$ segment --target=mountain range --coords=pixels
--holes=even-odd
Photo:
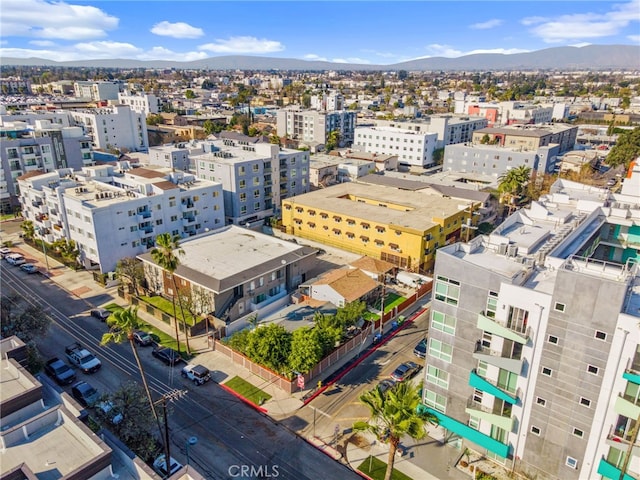
[[[380,65],[326,62],[284,58],[249,56],[221,56],[188,62],[166,61],[157,60],[143,61],[128,59],[102,59],[60,62],[38,58],[2,58],[2,64],[6,66],[48,66],[71,67],[132,68],[163,68],[221,70],[286,70],[321,71],[330,70],[353,71],[476,71],[527,70],[611,70],[640,70],[640,46],[630,45],[591,45],[580,47],[557,47],[524,53],[512,54],[474,54],[455,58],[437,57],[424,58],[388,65]]]

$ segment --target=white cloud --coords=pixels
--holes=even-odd
[[[317,61],[329,61],[326,57],[322,57],[318,55],[314,54],[306,54],[302,57],[306,60]]]
[[[579,43],[568,45],[572,47],[580,48],[591,45],[591,43],[587,42],[581,42]]]
[[[462,51],[455,49],[448,45],[435,44],[431,44],[426,47],[430,56],[454,57],[458,57],[464,55]]]
[[[333,58],[330,62],[339,63],[360,64],[368,64],[372,63],[369,60],[356,57],[349,57],[347,58]]]
[[[36,46],[43,47],[50,47],[56,45],[55,42],[48,40],[31,40],[33,41],[29,41],[29,44]]]
[[[633,42],[638,43],[640,43],[640,35],[628,35],[627,38]]]
[[[185,61],[185,62],[204,59],[210,56],[205,52],[176,52],[157,45],[150,50],[136,56],[136,59],[143,60],[156,60],[179,61]]]
[[[568,41],[583,40],[617,35],[633,21],[639,22],[640,0],[633,0],[627,3],[613,4],[608,12],[592,12],[563,15],[551,18],[531,17],[520,20],[524,26],[536,25],[530,30],[533,35],[541,38],[545,43],[558,43]]]
[[[501,25],[503,21],[499,19],[493,19],[483,22],[481,22],[470,25],[470,28],[475,29],[479,29],[481,30],[494,28]]]
[[[182,22],[171,23],[167,21],[163,21],[153,26],[150,31],[155,34],[161,36],[167,36],[175,38],[184,39],[182,38],[191,39],[198,38],[204,36],[204,31],[200,28],[194,27],[186,23]]]
[[[253,53],[255,54],[277,52],[286,49],[279,41],[264,39],[259,39],[255,37],[245,36],[231,37],[228,39],[218,39],[214,42],[198,46],[199,50],[205,50],[217,53],[225,53],[229,54],[244,53]]]
[[[98,8],[92,6],[74,5],[61,2],[51,2],[43,0],[3,0],[2,14],[0,18],[0,30],[4,36],[21,36],[41,38],[54,38],[70,40],[79,40],[103,37],[107,35],[107,31],[117,28],[119,19],[104,12]]]
[[[112,59],[123,58],[133,58],[143,50],[129,43],[106,41],[97,41],[92,42],[78,43],[73,46],[74,50],[85,58],[108,58]]]
[[[466,51],[458,50],[448,45],[432,44],[426,47],[430,54],[413,59],[436,57],[442,57],[455,58],[468,55],[479,54],[505,54],[505,55],[521,53],[525,53],[531,50],[514,48],[508,49],[503,48],[489,49],[478,49]]]

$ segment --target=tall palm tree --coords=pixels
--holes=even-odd
[[[187,351],[190,355],[190,349],[188,337],[186,329],[185,320],[182,304],[179,297],[177,285],[174,274],[180,263],[178,256],[184,254],[184,250],[180,248],[180,238],[178,235],[172,236],[168,233],[164,233],[157,236],[155,240],[155,246],[151,251],[151,256],[156,263],[171,276],[173,287],[172,303],[173,307],[174,319],[177,347],[178,353],[180,350],[178,324],[175,301],[177,296],[183,320],[183,326],[185,333]]]
[[[29,240],[33,239],[35,235],[35,226],[32,220],[26,220],[21,223],[21,228],[23,232],[23,237]]]
[[[498,191],[500,192],[502,201],[506,201],[510,204],[511,199],[521,195],[525,186],[530,179],[531,173],[531,168],[523,165],[512,169],[511,169],[499,177]]]
[[[401,438],[405,435],[417,440],[424,438],[426,434],[425,428],[428,423],[437,424],[437,417],[425,411],[417,411],[421,401],[420,395],[421,385],[415,385],[408,382],[400,382],[384,393],[378,387],[366,392],[360,396],[360,401],[369,408],[371,416],[369,420],[356,422],[353,427],[355,431],[368,431],[374,434],[378,440],[382,441],[386,438],[389,443],[389,452],[385,480],[390,480],[392,475],[395,457]]]
[[[146,380],[145,374],[139,357],[134,339],[134,332],[140,328],[142,323],[137,314],[137,307],[131,307],[115,312],[109,317],[108,322],[110,330],[102,336],[101,345],[105,346],[111,343],[119,344],[128,339],[141,376],[142,382],[153,414],[156,419],[158,418],[156,413],[152,396]]]

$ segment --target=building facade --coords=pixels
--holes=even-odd
[[[118,95],[120,91],[120,82],[114,81],[76,81],[74,84],[74,93],[76,98],[89,99],[93,101],[116,100],[118,99]]]
[[[560,180],[554,185],[550,194],[533,203],[530,209],[515,212],[491,234],[441,248],[436,261],[423,397],[427,410],[437,416],[446,435],[460,438],[466,445],[511,470],[541,479],[563,479],[620,478],[626,453],[631,453],[625,478],[635,478],[640,472],[640,457],[631,430],[640,415],[639,387],[640,381],[640,278],[637,260],[640,256],[640,230],[628,223],[640,219],[640,197],[637,190],[616,195],[602,189]]]
[[[142,113],[146,115],[159,113],[159,100],[155,95],[146,93],[142,94],[132,93],[126,90],[123,92],[118,94],[118,101],[120,104],[127,105],[131,108],[131,110],[137,113]]]
[[[99,268],[102,273],[113,271],[121,258],[134,257],[154,247],[156,235],[167,233],[185,238],[224,226],[224,209],[221,183],[198,179],[187,173],[142,168],[130,169],[124,163],[117,166],[106,165],[83,168],[82,172],[74,172],[68,169],[42,174],[33,172],[19,179],[23,217],[33,221],[39,236],[49,243],[62,238],[74,240],[79,248],[79,260],[88,268]]]
[[[507,127],[495,128],[490,127],[478,130],[473,133],[472,141],[475,145],[484,142],[511,148],[525,150],[533,150],[553,144],[559,144],[559,154],[573,149],[576,142],[578,127],[564,124],[550,124],[548,125],[524,126],[523,125]]]
[[[434,165],[433,154],[436,144],[437,134],[426,132],[422,133],[393,127],[357,127],[355,133],[353,147],[370,153],[398,155],[398,165],[405,166],[426,167]]]
[[[93,148],[108,151],[114,149],[126,149],[132,151],[147,151],[149,146],[145,113],[136,113],[128,105],[113,105],[115,106],[91,109],[75,110],[69,112],[74,125],[83,127],[85,133],[93,138]]]
[[[339,147],[351,145],[354,139],[354,132],[356,125],[356,113],[352,111],[330,111],[322,112],[314,110],[282,109],[277,112],[277,134],[282,137],[286,136],[304,142],[310,142],[324,145],[327,141],[329,134],[334,131],[339,132]]]

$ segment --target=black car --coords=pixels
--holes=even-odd
[[[102,321],[106,321],[107,319],[111,314],[112,313],[108,310],[103,308],[98,308],[96,309],[92,309],[90,312],[91,316],[96,318]]]
[[[82,406],[87,407],[92,407],[99,401],[100,395],[96,389],[87,382],[82,381],[75,384],[72,388],[72,395]]]
[[[167,347],[161,347],[157,348],[153,348],[152,355],[157,358],[163,361],[167,365],[172,366],[181,361],[182,359],[180,355],[177,351]]]
[[[396,383],[389,379],[385,379],[381,381],[380,381],[377,387],[381,394],[385,395],[384,394],[395,385],[395,384]]]
[[[427,343],[426,339],[422,339],[415,347],[413,351],[414,355],[422,359],[426,358]]]
[[[413,362],[405,362],[397,367],[395,371],[392,373],[391,378],[396,382],[402,382],[406,380],[411,378],[417,374],[421,368],[420,366]]]
[[[74,371],[63,361],[56,357],[54,357],[46,362],[44,369],[46,374],[51,377],[60,385],[67,385],[74,382],[76,378]]]
[[[134,332],[133,337],[134,340],[137,345],[142,346],[148,346],[152,344],[153,340],[150,334],[146,332],[138,330]]]

